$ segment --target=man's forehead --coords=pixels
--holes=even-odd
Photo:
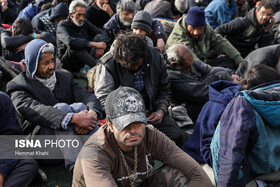
[[[75,12],[79,12],[77,11],[81,12],[85,12],[86,10],[86,8],[85,7],[77,6],[75,8]]]
[[[121,12],[123,14],[134,14],[136,12],[133,10],[128,10],[126,9]]]

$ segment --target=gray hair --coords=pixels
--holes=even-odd
[[[183,54],[186,53],[192,55],[192,54],[189,48],[186,46],[182,44],[174,44],[174,45],[170,47],[166,50],[167,58],[168,62],[171,64],[172,62],[176,62],[180,68],[184,62],[183,59]]]
[[[87,7],[84,1],[80,0],[75,0],[71,2],[69,6],[69,13],[74,14],[75,13],[75,9],[77,6],[85,8]]]
[[[44,58],[44,54],[47,53],[51,53],[55,54],[55,48],[53,44],[49,43],[45,45],[42,47],[42,49],[41,54],[39,60],[42,60]]]
[[[118,14],[119,13],[120,13],[125,10],[130,11],[136,11],[137,7],[137,5],[131,0],[120,0],[117,4],[116,9]]]

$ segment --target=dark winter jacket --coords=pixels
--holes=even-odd
[[[215,131],[217,125],[223,112],[227,105],[235,95],[236,93],[240,91],[241,86],[232,82],[226,81],[217,81],[209,85],[209,100],[204,106],[198,117],[193,133],[184,145],[183,150],[191,156],[197,161],[201,163],[206,163],[212,167],[212,157],[210,147],[211,141]]]
[[[98,7],[94,2],[93,4],[88,7],[87,6],[86,13],[86,19],[91,23],[97,27],[101,29],[102,29],[104,24],[110,19],[110,15],[106,12]]]
[[[269,66],[273,68],[276,68],[276,64],[278,63],[280,56],[280,44],[276,44],[278,45],[272,45],[265,47],[257,49],[251,52],[244,60],[239,66],[236,72],[238,76],[239,76],[243,77],[246,71],[248,70],[255,65],[260,64],[264,64]]]
[[[57,25],[54,20],[55,18],[64,17],[66,18],[68,15],[68,5],[65,3],[60,3],[54,7],[39,13],[33,18],[31,22],[35,31],[39,33],[46,32],[52,34],[55,38],[56,36],[56,29]]]
[[[219,26],[215,29],[215,33],[216,32],[227,38],[231,43],[241,54],[244,59],[251,51],[255,50],[255,45],[258,44],[260,45],[257,47],[263,47],[272,43],[272,37],[271,35],[270,40],[264,41],[263,40],[264,30],[265,26],[259,25],[257,25],[257,21],[255,13],[255,9],[252,9],[246,17],[242,18],[239,17],[228,23]]]
[[[8,95],[2,92],[0,92],[0,135],[21,135],[22,131],[16,117],[16,112],[13,105],[11,100]],[[0,159],[0,173],[7,177],[19,160],[15,159]],[[1,154],[5,153],[5,149],[3,152],[4,147],[1,147],[0,158]],[[3,145],[5,143],[1,142],[2,146]]]
[[[142,72],[144,72],[144,83],[148,97],[148,105],[146,105],[146,110],[147,108],[149,114],[156,111],[161,110],[167,113],[167,109],[169,105],[170,95],[170,85],[167,73],[167,69],[166,64],[161,55],[159,51],[154,48],[149,47],[148,54],[143,66]],[[100,60],[101,63],[97,66],[96,75],[97,78],[95,82],[95,95],[99,100],[102,106],[104,106],[106,98],[112,91],[116,89],[120,86],[125,86],[134,87],[134,81],[133,72],[130,71],[123,67],[113,59],[112,55],[108,51]]]
[[[77,83],[73,81],[73,76],[70,72],[56,71],[56,82],[54,90],[52,91],[35,78],[34,75],[37,69],[38,61],[37,55],[40,55],[39,51],[42,45],[47,44],[41,40],[38,42],[34,42],[27,46],[28,47],[25,52],[27,71],[18,75],[7,84],[7,92],[11,97],[15,107],[23,119],[23,130],[24,134],[37,134],[40,132],[41,126],[55,130],[61,130],[61,122],[68,112],[66,112],[52,107],[58,103],[63,103],[70,104],[78,102],[82,102],[89,108],[93,108],[99,111],[103,111],[99,103],[94,94],[88,93],[83,89]]]

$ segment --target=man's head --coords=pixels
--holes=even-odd
[[[255,11],[256,18],[259,25],[264,25],[268,24],[270,20],[273,15],[273,7],[274,9],[272,2],[269,0],[264,0],[260,2],[257,7]]]
[[[106,4],[110,3],[109,2],[109,0],[94,0],[95,4],[101,9],[103,9],[103,5]]]
[[[116,8],[119,19],[121,24],[127,27],[130,27],[132,23],[132,21],[134,17],[136,9],[136,4],[131,0],[120,0],[117,4]]]
[[[24,18],[18,18],[20,19],[16,19],[12,26],[12,36],[24,35],[28,35],[33,33],[33,27],[30,21],[28,20],[30,19]]]
[[[191,7],[193,8],[189,9],[187,16],[185,20],[185,22],[187,29],[190,34],[192,38],[196,40],[197,39],[201,36],[205,28],[206,23],[205,20],[205,12],[201,9],[198,7]]]
[[[125,68],[132,71],[137,71],[143,64],[146,58],[148,52],[148,48],[145,37],[141,35],[126,33],[127,34],[122,34],[117,37],[116,40],[114,47],[113,55],[116,62],[119,63]]]
[[[106,119],[108,120],[111,132],[113,133],[116,140],[122,150],[125,151],[131,150],[135,146],[141,144],[145,135],[145,125],[147,124],[147,120],[145,110],[145,106],[144,101],[140,93],[136,90],[132,88],[128,87],[121,87],[116,90],[110,93],[106,99],[105,105]]]
[[[152,28],[152,24],[153,20],[149,13],[145,11],[139,11],[134,17],[131,26],[132,29],[134,34],[139,34],[145,36],[149,33],[151,32]]]
[[[34,40],[33,40],[26,46],[25,51],[25,61],[27,68],[27,72],[31,75],[32,79],[35,76],[42,79],[46,79],[50,78],[53,74],[55,69],[55,51],[54,47],[51,43],[47,43],[44,41],[40,39],[36,39]]]
[[[61,2],[63,3],[60,3],[54,7],[49,18],[50,20],[55,22],[57,25],[61,20],[65,20],[69,14],[69,8],[67,4],[68,3]]]
[[[243,79],[241,80],[242,90],[247,90],[259,85],[262,84],[277,80],[280,80],[280,75],[277,70],[273,68],[263,64],[259,64],[252,67],[248,70],[246,71]]]
[[[176,44],[167,49],[166,54],[167,52],[167,58],[170,65],[174,68],[180,71],[186,72],[190,72],[191,68],[191,66],[193,63],[193,56],[191,52],[187,46],[180,44]]]
[[[86,11],[86,5],[83,1],[79,0],[74,0],[74,2],[73,0],[69,6],[69,15],[71,19],[71,20],[76,26],[81,27],[82,27],[84,22]]]

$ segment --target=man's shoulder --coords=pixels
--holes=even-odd
[[[106,29],[111,29],[109,28],[115,27],[120,24],[118,22],[118,16],[116,12],[108,21],[109,22],[105,23],[103,27]]]

